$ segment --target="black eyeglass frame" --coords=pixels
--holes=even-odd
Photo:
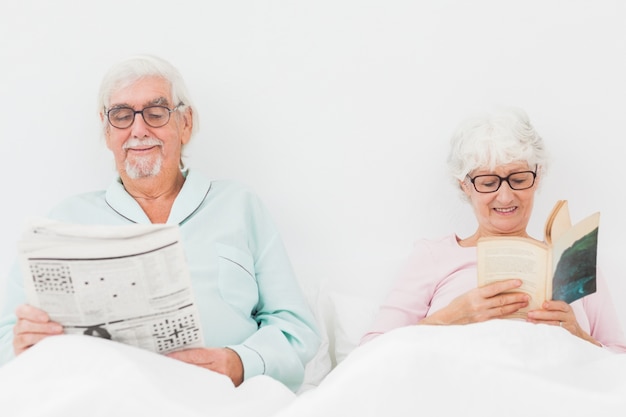
[[[511,173],[506,177],[501,177],[497,175],[493,174],[478,175],[472,178],[467,173],[467,178],[469,179],[473,186],[475,190],[479,193],[493,193],[498,191],[502,184],[502,183],[506,181],[510,188],[513,190],[519,191],[529,189],[533,187],[535,183],[537,174],[537,166],[535,171],[530,170],[524,171],[520,171]],[[499,182],[495,190],[491,191],[481,191],[477,189],[475,182],[476,179],[483,177],[497,177]],[[533,175],[533,180],[529,186],[521,188],[517,188],[513,186],[509,180],[511,176],[518,174],[524,174],[529,173]]]
[[[124,106],[122,107],[115,107],[110,109],[105,113],[108,121],[110,125],[118,129],[126,129],[130,127],[134,124],[135,118],[137,114],[141,114],[144,121],[149,127],[157,128],[165,126],[169,121],[171,117],[171,113],[177,110],[185,104],[181,102],[178,105],[171,109],[166,106],[162,105],[153,105],[145,107],[141,110],[134,110],[133,108]],[[127,109],[133,111],[132,118],[128,126],[122,127],[117,126],[111,121],[110,114],[111,111],[124,110]],[[167,110],[167,117],[164,123],[156,126],[147,121],[144,115],[144,111],[156,108],[162,108]]]

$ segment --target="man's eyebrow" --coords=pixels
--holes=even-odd
[[[165,97],[162,96],[145,102],[143,107],[146,107],[156,105],[165,105],[165,106],[169,105],[169,100]],[[133,106],[128,103],[123,102],[125,103],[117,103],[113,105],[111,105],[109,109],[129,108],[133,108]]]
[[[115,104],[110,106],[109,109],[110,110],[124,108],[131,108],[133,107],[126,103],[117,103]]]
[[[159,97],[147,103],[149,105],[167,105],[169,104],[169,100],[165,97]]]

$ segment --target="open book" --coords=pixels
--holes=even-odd
[[[567,200],[558,200],[545,223],[545,241],[541,242],[531,238],[499,236],[479,238],[477,247],[478,286],[495,281],[513,278],[520,278],[524,282],[517,291],[527,292],[531,297],[529,306],[515,313],[514,317],[524,318],[528,311],[541,308],[542,303],[546,300],[562,300],[569,303],[596,291],[596,275],[598,230],[600,213],[596,212],[575,224],[571,224]]]
[[[159,353],[166,353],[184,348],[203,346],[203,340],[197,307],[194,302],[191,282],[178,227],[169,225],[136,225],[116,226],[67,224],[44,219],[32,220],[18,244],[18,250],[27,302],[47,312],[51,319],[63,325],[65,334],[82,334],[96,336],[132,345]]]

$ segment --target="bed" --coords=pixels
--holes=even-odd
[[[497,320],[465,326],[414,326],[401,328],[381,336],[362,346],[358,346],[360,337],[366,330],[388,288],[388,280],[374,277],[388,277],[401,262],[400,258],[374,263],[332,265],[325,269],[334,274],[320,284],[304,290],[317,317],[323,337],[319,351],[306,367],[304,384],[296,394],[271,378],[262,376],[249,379],[236,389],[227,377],[143,350],[94,337],[70,335],[48,338],[0,369],[0,408],[2,416],[18,417],[125,416],[243,416],[247,417],[366,416],[501,416],[551,415],[621,417],[626,416],[626,355],[612,353],[572,336],[562,328],[510,320]],[[365,277],[371,278],[368,286],[357,285]],[[324,271],[311,269],[310,274],[324,276]],[[336,276],[353,278],[337,281]]]
[[[611,353],[575,337],[559,327],[508,320],[495,320],[487,322],[462,326],[416,326],[401,328],[384,335],[355,350],[330,373],[315,390],[306,392],[275,415],[281,417],[328,416],[414,416],[418,415],[437,416],[548,416],[626,416],[626,355]]]
[[[126,345],[87,336],[58,336],[47,339],[6,365],[0,372],[0,401],[3,416],[19,417],[42,416],[209,416],[301,417],[310,416],[413,416],[418,415],[441,416],[526,416],[530,415],[605,416],[626,416],[626,355],[613,354],[572,336],[562,328],[508,320],[495,320],[489,322],[460,326],[415,326],[397,329],[353,350],[317,386],[309,386],[296,394],[272,379],[261,376],[250,379],[237,388],[224,376]]]
[[[295,399],[295,394],[273,379],[262,376],[250,379],[236,389],[228,377],[141,349],[95,337],[76,335],[62,335],[45,339],[0,369],[0,408],[2,416],[10,417],[43,416],[47,417],[154,416],[183,416],[188,417],[211,416],[271,416]]]

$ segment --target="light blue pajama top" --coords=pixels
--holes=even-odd
[[[225,180],[211,181],[195,171],[187,170],[185,183],[174,203],[167,224],[179,224],[195,297],[199,309],[206,347],[230,347],[238,353],[244,365],[244,379],[263,374],[273,377],[295,391],[303,381],[305,364],[314,356],[320,343],[320,338],[314,318],[303,296],[278,232],[268,213],[256,195],[240,184]],[[139,205],[127,192],[118,177],[106,190],[82,194],[67,199],[51,211],[50,218],[73,223],[119,225],[134,223],[146,224],[151,222]],[[14,357],[12,345],[15,306],[25,302],[22,278],[16,263],[11,273],[0,319],[0,365]]]

